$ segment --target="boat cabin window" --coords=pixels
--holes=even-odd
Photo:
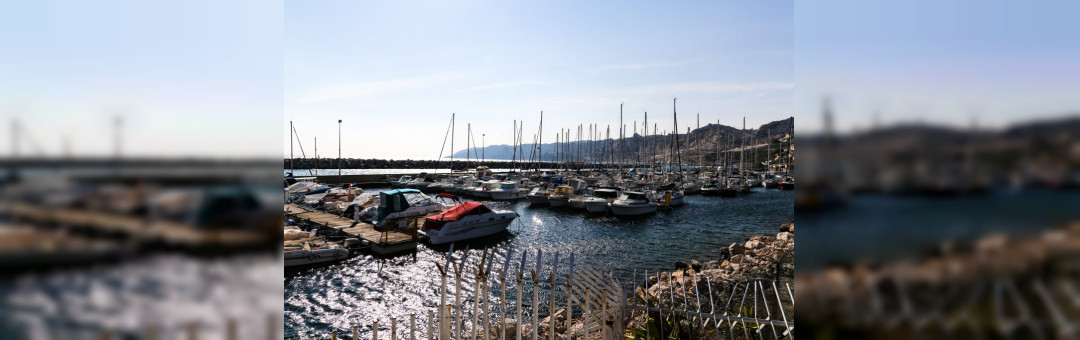
[[[500,189],[515,189],[516,187],[517,186],[513,183],[504,183],[499,186]]]

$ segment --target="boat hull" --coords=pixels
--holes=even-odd
[[[448,223],[439,230],[420,230],[427,237],[430,244],[441,244],[483,237],[499,233],[506,230],[515,217],[497,218],[488,222],[487,217],[477,220],[465,220]]]
[[[565,197],[555,197],[553,198],[549,197],[548,200],[548,204],[553,207],[561,207],[568,206],[569,204],[569,198]]]
[[[517,200],[525,197],[525,193],[521,191],[491,191],[489,193],[492,199],[497,200]]]
[[[608,206],[614,216],[635,216],[655,213],[658,207],[654,204],[650,204],[620,205],[612,204]]]
[[[584,203],[586,210],[590,213],[604,213],[608,212],[609,208],[609,202],[605,201],[596,201],[592,202],[586,202]]]
[[[530,204],[548,204],[549,200],[548,196],[544,195],[526,195],[526,199],[528,200]]]
[[[586,201],[583,199],[570,199],[569,201],[568,199],[568,204],[571,208],[578,209],[584,209],[585,207]]]
[[[349,250],[342,248],[333,248],[331,249],[305,250],[298,250],[285,252],[284,257],[284,267],[288,268],[305,266],[336,262],[349,257]]]

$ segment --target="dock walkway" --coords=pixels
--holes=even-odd
[[[295,204],[284,204],[284,214],[298,219],[303,223],[311,224],[331,228],[350,237],[356,237],[371,243],[375,252],[381,254],[394,253],[417,248],[417,234],[395,230],[377,231],[372,224],[365,222],[355,222],[350,219],[323,212],[310,210]],[[419,217],[415,223],[423,223]]]
[[[266,234],[255,230],[231,229],[202,229],[191,225],[162,219],[154,220],[100,211],[46,207],[18,202],[4,202],[0,207],[0,215],[7,216],[34,223],[58,225],[94,233],[124,236],[143,242],[156,242],[188,248],[203,248],[210,247],[219,248],[240,247],[266,243]]]

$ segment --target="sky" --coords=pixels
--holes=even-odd
[[[283,70],[282,65],[283,3],[259,0],[219,1],[203,0],[181,1],[146,1],[128,0],[72,1],[6,1],[0,8],[0,158],[12,155],[12,121],[21,127],[20,156],[112,156],[115,149],[114,117],[121,117],[121,155],[151,157],[280,157],[278,123],[282,113]]]
[[[799,3],[795,7],[795,66],[798,89],[795,97],[796,131],[817,132],[823,129],[822,109],[824,98],[830,98],[834,115],[834,128],[841,132],[866,129],[878,124],[917,123],[938,124],[955,127],[1001,128],[1011,124],[1038,119],[1080,115],[1080,63],[1080,39],[1074,24],[1080,3],[1065,1],[880,1],[825,0]]]
[[[513,120],[524,121],[525,143],[531,142],[539,127],[540,111],[544,111],[544,142],[551,142],[560,129],[593,123],[618,134],[619,108],[623,103],[624,123],[632,130],[635,119],[641,127],[647,110],[650,124],[667,131],[673,130],[673,97],[678,97],[679,128],[696,127],[696,114],[700,114],[701,124],[741,125],[745,116],[748,128],[791,117],[794,93],[793,56],[793,2],[785,1],[622,2],[618,1],[548,2],[440,1],[374,2],[348,1],[293,1],[285,3],[283,155],[290,156],[290,121],[294,124],[300,144],[293,144],[296,157],[301,157],[300,147],[311,158],[317,137],[320,157],[338,157],[338,119],[341,119],[341,153],[344,158],[432,159],[439,156],[452,113],[456,114],[454,150],[464,149],[470,123],[476,143],[490,145],[512,143]]]

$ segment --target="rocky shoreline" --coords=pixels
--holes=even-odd
[[[754,236],[741,243],[735,243],[717,250],[723,260],[677,262],[675,271],[647,277],[645,292],[639,287],[628,303],[641,305],[646,298],[654,308],[657,304],[670,309],[682,309],[685,301],[697,301],[698,295],[703,299],[708,298],[711,290],[718,299],[729,294],[735,285],[758,281],[765,282],[775,282],[779,285],[791,284],[794,290],[794,223],[788,223],[781,226],[777,236]],[[538,330],[539,338],[546,338],[551,320],[555,320],[556,337],[560,338],[567,333],[564,309],[557,309],[553,315],[540,319]],[[660,318],[653,314],[649,320],[644,313],[634,313],[633,317],[625,321],[626,332],[656,332],[659,327],[645,325]],[[505,321],[507,338],[511,339],[518,332],[516,320],[508,317]],[[580,332],[585,325],[576,319],[570,327],[570,333]],[[521,325],[523,334],[531,334],[534,325],[527,323]],[[498,336],[500,331],[497,326],[487,329],[491,336]],[[787,316],[793,316],[792,303],[784,306]],[[657,334],[647,335],[638,334],[631,336],[655,338]],[[694,328],[687,323],[683,331]],[[476,334],[481,338],[485,329]],[[697,280],[697,292],[692,288]],[[695,306],[687,306],[691,310],[696,310]],[[593,338],[599,338],[599,334],[594,334]],[[664,334],[671,334],[670,328]],[[691,322],[682,319],[682,323]]]

